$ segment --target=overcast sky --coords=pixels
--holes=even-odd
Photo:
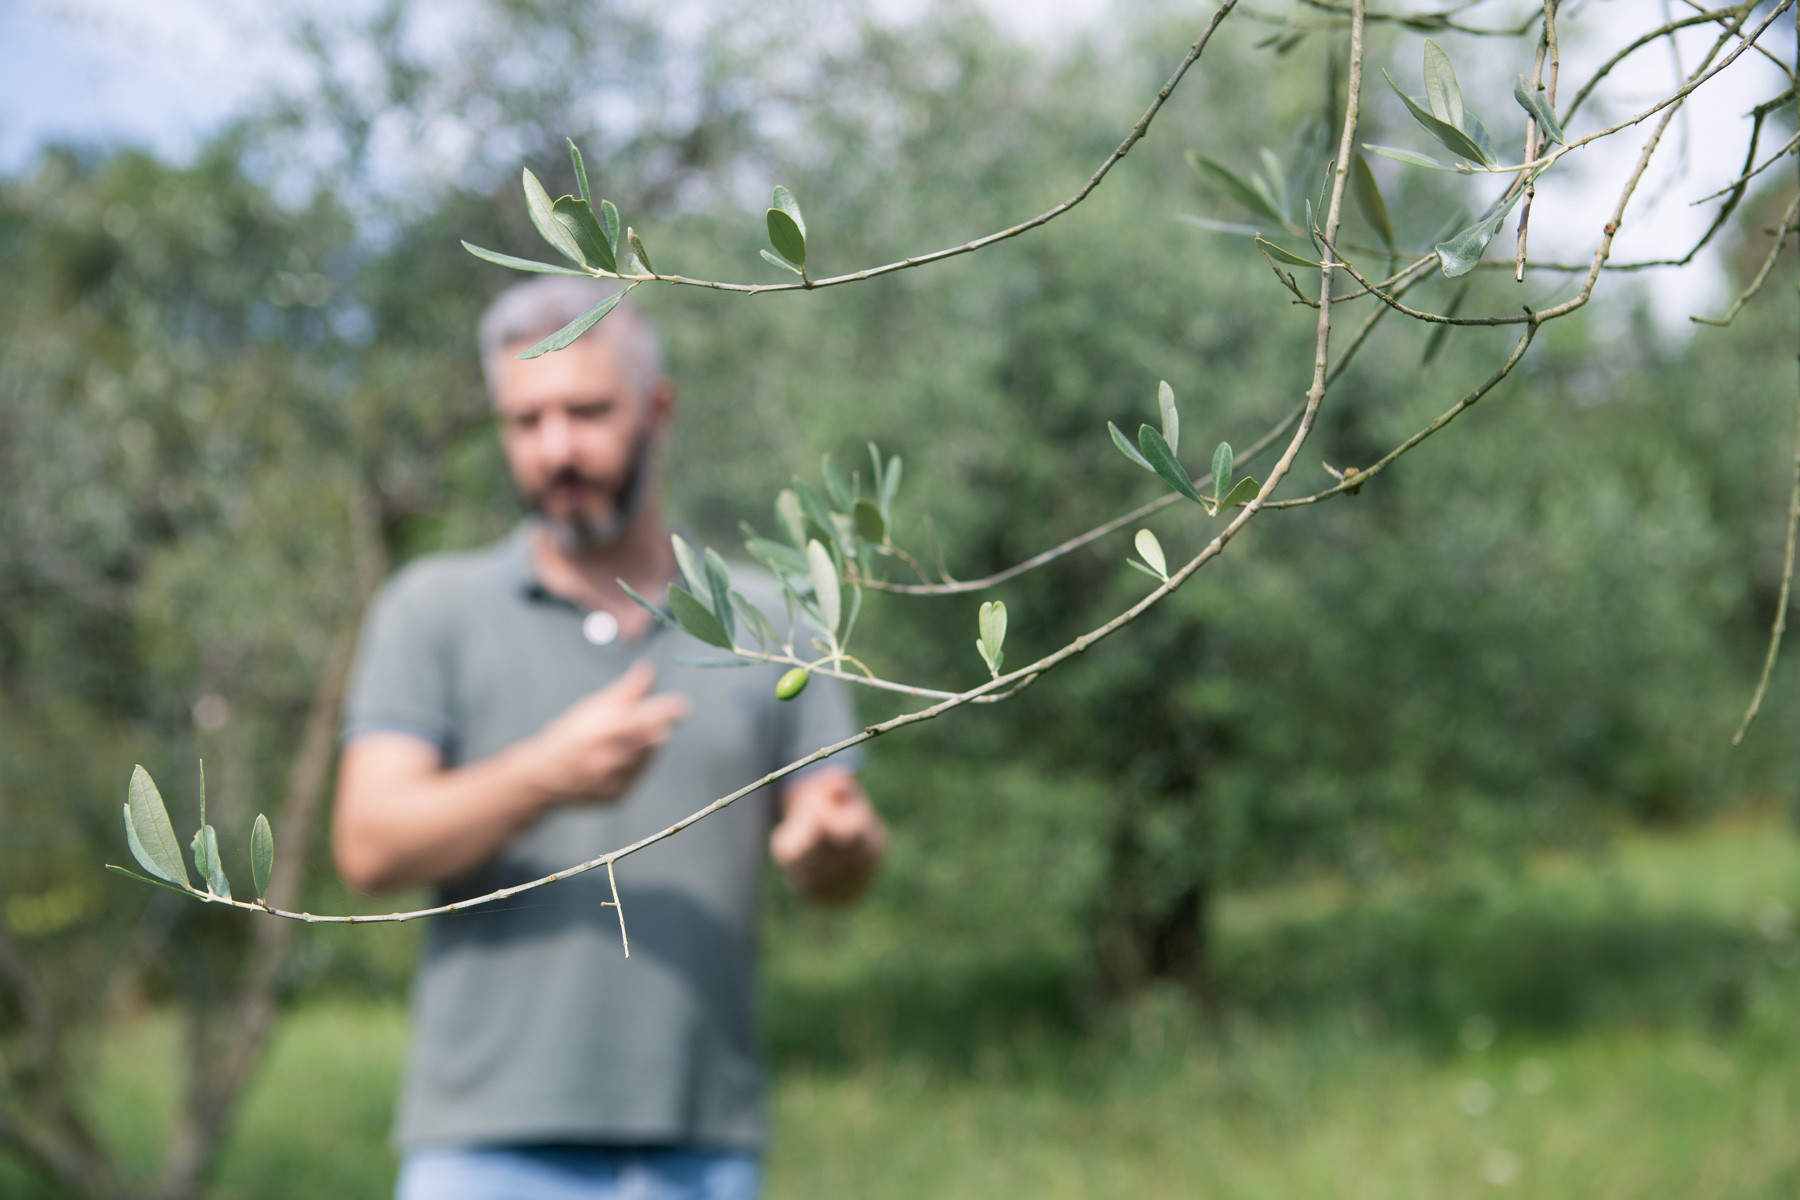
[[[15,171],[49,140],[140,144],[177,160],[188,155],[220,121],[295,68],[277,25],[292,19],[295,5],[248,0],[0,0],[0,172]],[[1624,259],[1697,235],[1710,217],[1710,207],[1689,205],[1735,173],[1742,154],[1745,111],[1780,89],[1773,65],[1758,62],[1696,92],[1678,132],[1685,154],[1671,156],[1647,181],[1615,249]],[[1638,141],[1614,140],[1575,154],[1541,188],[1533,225],[1534,253],[1576,256],[1591,253],[1592,239],[1612,203],[1594,181],[1613,177],[1635,155]],[[1050,45],[1083,35],[1106,11],[1109,0],[983,0],[1006,29]],[[1607,99],[1607,112],[1622,113],[1667,89],[1677,65],[1666,51],[1654,49],[1635,56]],[[1656,307],[1672,327],[1724,299],[1723,276],[1713,267],[1657,286]],[[1577,0],[1564,6],[1574,14],[1604,18],[1610,47],[1635,27],[1655,24],[1666,5],[1660,0]],[[1508,94],[1510,79],[1482,80],[1483,63],[1471,53],[1460,60],[1470,94]],[[1577,77],[1591,49],[1565,41],[1565,78]],[[1684,61],[1692,64],[1713,34],[1694,28],[1681,44]],[[365,0],[298,0],[307,9],[323,12],[367,6]],[[1516,114],[1503,102],[1504,112],[1487,113],[1489,124],[1510,129]],[[1480,8],[1498,13],[1518,6],[1514,0],[1493,0]],[[1421,134],[1407,145],[1431,149]],[[913,0],[883,0],[902,10]],[[1374,103],[1393,103],[1384,93]]]

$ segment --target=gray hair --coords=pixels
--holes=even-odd
[[[498,357],[511,347],[545,338],[617,292],[619,286],[609,281],[561,276],[544,276],[511,286],[496,296],[483,314],[478,327],[478,344],[484,376],[492,395]],[[647,320],[628,300],[622,300],[609,315],[581,337],[607,341],[620,356],[624,366],[644,394],[666,377],[661,341]]]

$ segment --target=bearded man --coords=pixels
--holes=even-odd
[[[516,355],[611,294],[597,281],[545,277],[498,296],[480,323],[479,350],[512,478],[531,515],[498,543],[471,553],[431,555],[404,568],[377,597],[365,626],[349,696],[332,836],[339,872],[358,891],[429,885],[447,902],[538,877],[629,843],[857,728],[845,696],[821,678],[790,704],[775,700],[776,667],[707,673],[677,661],[707,649],[681,632],[658,625],[618,584],[661,599],[676,571],[659,488],[660,453],[677,404],[653,329],[627,302],[567,349],[528,361]],[[395,1136],[402,1153],[399,1200],[595,1200],[621,1196],[736,1200],[757,1195],[767,1128],[754,1017],[756,904],[764,845],[803,895],[842,903],[863,891],[882,857],[887,834],[843,755],[791,776],[621,863],[616,874],[632,953],[625,957],[606,879],[595,871],[491,905],[432,919],[414,992],[412,1043]],[[780,611],[772,581],[739,567],[740,588],[768,611]]]

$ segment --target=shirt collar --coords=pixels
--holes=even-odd
[[[539,577],[533,555],[533,539],[539,523],[535,518],[527,517],[519,522],[501,541],[496,548],[499,569],[509,587],[533,599],[549,598],[551,594]]]

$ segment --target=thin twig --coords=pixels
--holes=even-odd
[[[1717,326],[1729,326],[1744,307],[1761,289],[1769,277],[1786,243],[1789,233],[1794,232],[1795,217],[1800,214],[1800,196],[1796,196],[1785,212],[1773,243],[1759,270],[1747,287],[1737,296],[1725,314],[1717,319],[1690,315],[1690,320],[1696,323]]]
[[[1070,211],[1090,195],[1119,161],[1143,138],[1164,104],[1202,53],[1224,18],[1235,8],[1239,0],[1224,0],[1127,136],[1070,198],[1028,220],[963,244],[847,274],[816,279],[805,279],[800,283],[738,284],[665,274],[624,275],[595,271],[596,276],[641,282],[658,282],[750,294],[814,290],[871,279],[970,253],[1040,227]]]
[[[1782,580],[1766,653],[1756,688],[1732,741],[1733,746],[1739,745],[1758,714],[1769,685],[1784,635],[1795,565],[1797,536],[1800,532],[1800,387],[1796,387],[1796,427]],[[1800,41],[1800,10],[1796,11],[1796,38]],[[1785,241],[1785,228],[1781,236]]]
[[[1544,0],[1542,29],[1529,82],[1533,92],[1544,86],[1544,69],[1547,58],[1552,67],[1546,92],[1547,102],[1553,113],[1560,62],[1555,19],[1557,0]],[[1527,179],[1518,225],[1515,267],[1515,282],[1523,282],[1525,270],[1530,213],[1535,196],[1535,176]],[[1538,151],[1540,132],[1536,118],[1528,118],[1524,156],[1526,161],[1534,160]]]

